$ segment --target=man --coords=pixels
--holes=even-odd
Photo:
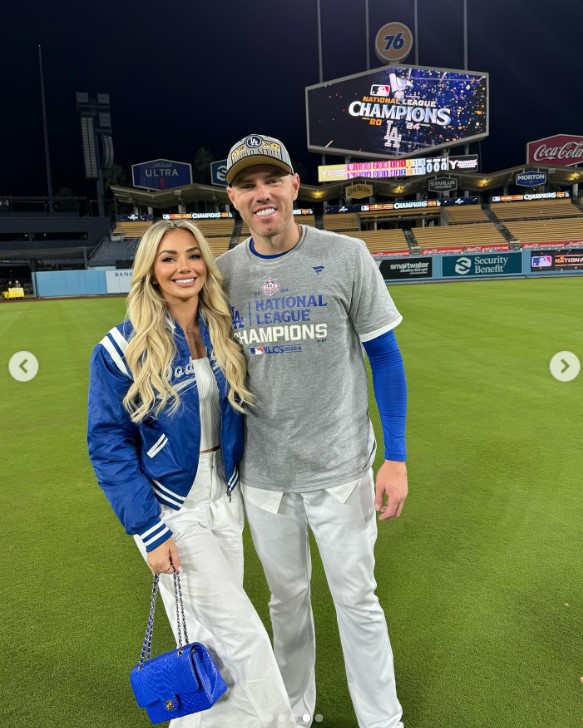
[[[402,728],[402,711],[396,692],[392,653],[385,618],[375,593],[373,549],[377,533],[375,507],[383,521],[400,515],[408,490],[405,457],[406,388],[402,360],[392,329],[402,321],[376,265],[362,241],[296,224],[292,210],[301,185],[284,144],[273,138],[253,133],[233,146],[228,155],[226,180],[230,200],[252,232],[252,237],[218,259],[232,308],[234,331],[248,358],[249,387],[258,400],[246,417],[245,453],[241,468],[241,481],[251,533],[271,591],[270,608],[276,657],[299,725],[311,726],[315,705],[315,638],[310,596],[311,569],[308,530],[315,536],[335,605],[350,692],[360,728]],[[378,471],[375,496],[371,467],[376,447],[368,412],[368,383],[362,345],[369,356],[385,442],[385,461]]]

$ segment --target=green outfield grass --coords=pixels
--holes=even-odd
[[[378,593],[388,617],[406,728],[565,728],[582,724],[583,690],[577,679],[583,673],[582,450],[583,373],[572,383],[559,383],[550,376],[548,364],[555,351],[572,350],[583,360],[583,278],[548,279],[395,286],[391,290],[405,320],[396,332],[406,365],[410,395],[408,442],[411,493],[400,520],[380,525],[377,552]],[[148,609],[150,577],[131,539],[124,534],[96,483],[86,452],[85,433],[88,359],[92,348],[110,327],[123,318],[125,301],[105,298],[0,304],[1,391],[0,505],[5,573],[0,585],[0,725],[15,728],[137,728],[151,724],[135,706],[127,677],[138,657]],[[318,639],[318,712],[327,728],[356,728],[344,674],[334,612],[318,557],[314,563],[313,593]],[[267,621],[267,590],[248,536],[246,586],[263,619]],[[12,352],[30,350],[40,362],[39,376],[29,383],[14,382],[6,368]],[[158,620],[157,651],[171,648],[171,636],[163,618]]]

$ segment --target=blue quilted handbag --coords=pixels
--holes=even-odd
[[[207,710],[225,693],[227,687],[217,667],[205,646],[197,642],[188,643],[179,572],[174,572],[179,645],[176,649],[151,659],[151,648],[155,608],[159,582],[159,575],[155,576],[153,585],[150,611],[145,637],[139,662],[131,671],[130,681],[137,703],[141,708],[145,708],[152,723],[161,723],[190,714]]]

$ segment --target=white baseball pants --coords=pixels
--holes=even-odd
[[[173,532],[182,564],[181,584],[189,641],[200,641],[208,648],[216,662],[228,687],[224,696],[209,710],[172,720],[170,728],[288,728],[295,725],[290,705],[267,633],[243,588],[243,557],[242,532],[244,521],[242,499],[239,487],[234,491],[229,503],[220,451],[201,454],[195,482],[179,512],[162,506],[162,519]],[[163,573],[160,578],[160,591],[174,635],[178,640],[173,576]],[[140,540],[135,538],[143,556],[147,555]]]
[[[315,636],[310,594],[311,563],[308,534],[310,528],[316,539],[336,611],[350,694],[360,728],[403,728],[401,706],[397,697],[392,652],[385,617],[375,592],[377,584],[374,578],[374,547],[377,536],[373,475],[371,469],[359,482],[345,503],[326,490],[284,494],[276,514],[245,500],[245,507],[255,547],[262,562],[271,592],[270,611],[274,635],[274,651],[295,714],[300,725],[312,725],[315,705]]]

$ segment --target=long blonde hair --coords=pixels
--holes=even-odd
[[[159,245],[164,236],[172,230],[183,229],[191,233],[196,240],[207,268],[207,276],[199,297],[199,306],[208,327],[217,363],[224,373],[229,387],[228,398],[233,407],[240,411],[255,398],[245,387],[246,367],[244,355],[232,335],[231,313],[222,289],[223,278],[217,266],[205,237],[196,225],[188,220],[162,220],[153,224],[141,239],[135,257],[130,291],[127,300],[127,316],[134,329],[124,356],[133,375],[133,382],[123,401],[124,406],[134,422],[139,423],[149,414],[158,415],[168,406],[173,414],[180,404],[179,394],[169,381],[171,366],[177,352],[167,305],[158,287],[154,285],[153,269]]]

